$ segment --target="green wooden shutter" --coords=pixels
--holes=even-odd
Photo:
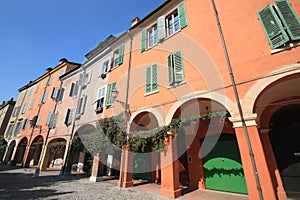
[[[174,54],[173,58],[174,60],[174,73],[175,81],[176,83],[184,81],[184,71],[182,55],[182,51],[176,51]]]
[[[110,106],[114,104],[115,100],[112,96],[112,90],[113,92],[116,88],[116,84],[118,83],[115,82],[110,84],[109,83],[107,90],[106,106]]]
[[[271,46],[274,49],[284,44],[289,40],[288,36],[283,27],[273,8],[269,3],[268,5],[264,7],[261,11],[258,12],[258,16],[261,24],[265,32]]]
[[[146,68],[146,83],[145,92],[148,93],[152,91],[152,87],[151,80],[152,82],[151,71],[151,66],[150,66]]]
[[[158,90],[158,66],[157,64],[153,64],[152,67],[152,91]]]
[[[173,54],[170,54],[168,57],[168,84],[169,86],[173,84],[174,82],[174,76],[173,61]]]
[[[121,44],[119,48],[119,54],[118,61],[118,65],[121,65],[123,63],[124,49],[124,44]]]
[[[181,4],[180,4],[178,8],[178,12],[180,24],[181,29],[187,26],[188,24],[187,22],[186,11],[184,3],[183,3]]]
[[[165,16],[162,16],[158,18],[157,23],[158,37],[158,41],[162,40],[166,37],[165,26]]]
[[[292,40],[296,40],[300,39],[300,21],[298,17],[290,4],[287,0],[276,0],[275,3],[275,7],[279,16],[280,16],[281,20],[283,23],[289,35]]]
[[[144,52],[146,50],[147,44],[147,32],[145,28],[142,32],[141,48],[141,52]]]

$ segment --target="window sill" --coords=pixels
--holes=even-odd
[[[159,93],[159,90],[157,90],[144,94],[145,97],[153,94]]]
[[[298,42],[292,42],[290,43],[286,46],[281,48],[275,49],[270,50],[271,55],[281,52],[287,50],[289,50],[298,46],[300,46],[300,41],[296,41]]]
[[[186,84],[186,81],[183,81],[179,83],[176,83],[167,87],[169,89],[175,88],[182,85]]]

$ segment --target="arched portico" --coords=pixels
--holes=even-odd
[[[16,140],[12,140],[7,147],[5,156],[3,160],[5,163],[11,162],[13,154],[16,144]]]
[[[15,164],[18,165],[22,165],[22,163],[24,158],[25,152],[28,144],[28,140],[25,136],[24,138],[22,138],[18,144],[15,155],[14,154],[14,159],[13,159]]]
[[[175,198],[179,196],[187,190],[194,189],[209,189],[241,193],[246,194],[247,190],[241,158],[238,142],[232,124],[227,117],[231,116],[225,106],[217,101],[201,97],[203,98],[192,98],[186,101],[180,103],[175,103],[168,115],[167,123],[169,123],[174,119],[186,119],[215,112],[227,111],[228,115],[224,122],[217,117],[210,119],[197,121],[179,129],[179,132],[168,146],[167,153],[162,154],[162,174],[161,195],[167,196]],[[234,111],[236,107],[227,98],[227,107]],[[230,149],[231,149],[230,155],[225,153]],[[224,162],[229,164],[225,166]],[[163,154],[168,154],[164,157]],[[225,97],[219,96],[225,99]]]
[[[300,116],[300,72],[296,73],[294,71],[268,84],[257,96],[253,104],[253,112],[257,114],[257,122],[258,126],[264,153],[266,156],[266,160],[268,165],[270,176],[274,190],[278,199],[286,199],[286,196],[291,198],[300,197],[300,188],[294,185],[299,185],[300,175],[298,172],[300,171],[300,161],[297,153],[300,151],[299,147],[300,145],[297,132],[298,132],[300,125],[299,114]]]
[[[43,146],[44,142],[44,140],[42,136],[40,135],[35,137],[30,146],[30,148],[28,154],[26,159],[25,157],[25,167],[34,166],[38,165],[40,159]]]

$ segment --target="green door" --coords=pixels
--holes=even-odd
[[[247,189],[242,165],[239,151],[238,146],[235,135],[226,134],[222,134],[218,141],[213,148],[209,154],[203,158],[203,165],[205,177],[206,188],[209,189],[223,191],[238,193],[247,194]],[[210,141],[205,141],[213,145],[214,142]]]
[[[144,180],[151,181],[151,158],[152,160],[151,153],[151,147],[149,144],[145,149],[145,150],[143,153],[140,149],[138,152],[139,153],[135,153],[133,159],[134,157],[133,168],[133,179],[140,180],[138,179]]]

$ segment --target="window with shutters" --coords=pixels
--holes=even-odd
[[[14,132],[15,135],[19,133],[20,133],[20,132],[22,125],[23,121],[21,120],[17,122]]]
[[[78,103],[78,107],[76,111],[76,115],[80,115],[84,114],[85,108],[87,97],[87,95],[82,95],[79,100]]]
[[[185,80],[184,77],[184,69],[183,60],[182,51],[178,51],[171,53],[168,57],[168,85],[171,86],[182,82]]]
[[[69,96],[72,97],[76,97],[78,95],[79,85],[77,80],[76,82],[71,84]]]
[[[65,91],[65,88],[62,88],[58,90],[58,93],[56,98],[56,102],[62,102],[63,100],[64,95]]]
[[[42,95],[41,95],[39,103],[39,105],[44,104],[46,102],[48,94],[48,92],[46,92]]]
[[[34,116],[34,117],[30,119],[30,128],[34,128],[34,127],[39,125],[40,121],[41,115],[37,115],[39,116]]]
[[[150,48],[157,44],[158,42],[162,41],[165,37],[170,36],[174,34],[184,28],[188,25],[187,21],[185,5],[183,3],[179,5],[177,9],[165,16],[165,15],[158,17],[156,25],[142,31],[141,48],[141,52],[143,52],[148,48]]]
[[[18,115],[20,110],[20,106],[16,107],[15,108],[12,116],[14,117]]]
[[[25,113],[27,109],[27,105],[29,104],[26,103],[25,102],[21,113],[24,114]]]
[[[7,130],[6,135],[7,136],[11,136],[13,129],[14,124],[12,123],[10,123]]]
[[[35,89],[35,93],[37,93],[39,90],[40,84],[37,84]]]
[[[148,48],[150,48],[157,44],[158,42],[158,36],[157,27],[156,25],[147,30],[148,46]]]
[[[108,73],[110,68],[109,65],[110,67],[109,62],[111,61],[107,60],[106,61],[102,63],[101,68],[100,66],[99,76],[102,76]]]
[[[67,126],[71,125],[72,121],[73,121],[74,109],[72,108],[70,109],[68,109],[67,112],[65,120],[65,125]]]
[[[156,64],[154,64],[146,68],[146,80],[145,93],[147,94],[152,93],[158,91],[158,65]]]
[[[109,106],[113,106],[115,102],[115,98],[113,96],[113,91],[117,90],[116,89],[117,84],[115,81],[114,83],[108,84],[107,88],[106,101],[106,106],[109,107]]]
[[[124,44],[121,44],[119,48],[113,52],[112,62],[111,64],[111,68],[117,67],[118,66],[122,64],[123,63],[124,49]]]
[[[274,49],[286,46],[291,42],[298,41],[300,40],[300,21],[293,8],[290,3],[286,0],[275,0],[274,5],[268,4],[261,10],[257,14],[264,31],[266,35],[270,45],[272,49]]]
[[[96,102],[96,106],[95,111],[98,113],[102,113],[103,111],[104,106],[105,102],[106,92],[106,86],[102,87],[98,89],[98,94]]]
[[[22,130],[25,130],[27,126],[28,120],[29,119],[25,119],[22,126]]]
[[[56,126],[58,115],[59,113],[58,112],[54,113],[50,111],[48,114],[48,117],[46,123],[50,129],[51,127],[53,130]]]
[[[35,100],[33,99],[32,99],[29,109],[31,110],[33,108]]]

